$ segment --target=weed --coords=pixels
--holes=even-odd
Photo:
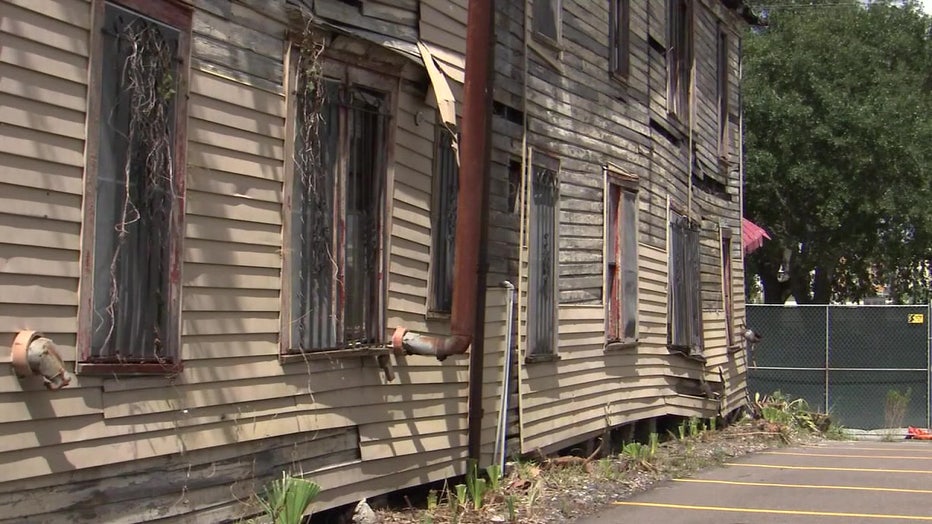
[[[494,493],[498,493],[501,487],[502,473],[501,466],[497,464],[492,464],[486,467],[486,472],[489,479],[489,487],[490,491]]]
[[[689,436],[694,437],[700,434],[699,421],[698,417],[690,417],[689,422]]]
[[[517,522],[517,512],[516,507],[517,497],[514,495],[507,495],[504,500],[507,509],[508,517],[508,521],[513,523]]]
[[[288,475],[283,470],[281,479],[269,483],[265,489],[265,496],[260,499],[260,503],[268,518],[275,524],[301,524],[305,512],[312,501],[320,492],[320,486],[313,482],[296,476]]]
[[[892,440],[893,432],[893,428],[899,428],[903,425],[906,415],[907,410],[911,397],[911,388],[907,388],[904,394],[894,389],[889,390],[886,395],[884,415],[885,428],[889,428],[884,438]]]

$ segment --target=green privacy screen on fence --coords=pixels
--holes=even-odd
[[[769,305],[747,305],[747,325],[762,335],[764,339],[754,347],[753,362],[749,367],[749,386],[751,393],[768,394],[778,390],[795,398],[804,398],[815,408],[829,411],[838,422],[849,428],[875,429],[890,426],[890,420],[885,418],[885,404],[889,392],[910,393],[910,399],[902,425],[929,427],[930,352],[929,305],[898,306],[884,305],[811,305],[799,306]]]

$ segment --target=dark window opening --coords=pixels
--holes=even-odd
[[[668,111],[682,122],[688,117],[689,101],[689,93],[691,81],[692,53],[692,15],[691,0],[669,0],[668,24],[669,30],[667,56],[668,78]]]
[[[718,130],[719,152],[719,156],[726,159],[730,152],[728,117],[729,119],[729,99],[730,95],[729,84],[729,41],[727,33],[722,27],[719,27],[718,35],[717,54],[717,87],[718,109]]]
[[[445,128],[440,130],[437,137],[434,179],[434,210],[432,223],[433,253],[431,258],[432,272],[432,290],[433,300],[431,308],[434,312],[451,313],[453,293],[453,268],[459,169],[456,152],[453,147],[453,135]]]
[[[670,227],[669,250],[668,343],[671,348],[685,352],[692,356],[702,356],[703,342],[700,294],[699,228],[680,213],[671,210],[672,217]]]
[[[105,3],[100,29],[102,53],[96,70],[100,75],[97,168],[88,197],[93,199],[93,267],[89,276],[93,283],[89,335],[81,357],[82,364],[178,365],[179,361],[177,268],[180,261],[183,177],[184,120],[179,120],[178,91],[182,85],[181,50],[186,38],[182,29],[111,3]],[[188,14],[180,14],[180,21],[190,23]]]
[[[610,72],[620,79],[627,79],[630,66],[630,0],[610,0]]]
[[[493,115],[501,117],[515,124],[523,125],[524,121],[524,112],[521,110],[512,106],[497,101],[493,101]]]
[[[607,342],[631,342],[637,339],[637,289],[638,285],[637,250],[637,193],[614,183],[609,183],[606,223],[607,230],[606,259],[607,263],[606,286],[608,298],[606,302],[607,312],[607,324],[606,328]]]
[[[528,350],[530,357],[556,354],[557,304],[557,243],[559,181],[558,177],[559,163],[557,159],[541,155],[539,159],[535,159],[531,176],[530,237],[529,253],[530,259],[528,321],[529,321]]]
[[[561,0],[533,0],[533,13],[532,25],[534,33],[544,37],[555,43],[559,42],[560,38],[561,12]]]
[[[301,351],[335,349],[376,344],[380,338],[382,223],[384,184],[386,111],[387,101],[384,94],[355,86],[349,87],[327,80],[320,86],[309,85],[305,74],[298,73],[297,84],[295,148],[291,227],[291,349]]]
[[[731,249],[732,244],[730,235],[723,231],[721,248],[722,260],[723,290],[723,306],[725,310],[726,328],[726,339],[729,346],[734,343],[734,305],[733,296],[734,288],[733,281]]]
[[[522,182],[522,165],[520,161],[514,160],[509,161],[508,174],[508,211],[511,213],[519,213],[520,194]]]

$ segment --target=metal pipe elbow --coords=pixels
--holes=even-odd
[[[396,355],[406,354],[410,355],[435,356],[440,362],[452,355],[465,354],[472,343],[472,337],[467,335],[431,336],[408,331],[403,327],[397,327],[392,338],[392,347]]]

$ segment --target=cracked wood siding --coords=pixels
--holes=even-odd
[[[296,461],[307,472],[328,468],[314,478],[324,485],[319,507],[338,505],[383,492],[464,473],[467,359],[453,357],[442,364],[428,357],[396,358],[396,382],[387,384],[372,358],[281,364],[278,360],[282,241],[282,190],[285,158],[284,15],[282,2],[195,0],[188,129],[187,208],[185,230],[182,314],[184,371],[174,382],[158,377],[77,377],[68,388],[53,393],[4,373],[0,378],[0,460],[8,473],[0,484],[0,521],[38,515],[44,523],[175,517],[215,521],[238,516],[243,509],[230,490],[259,486],[271,471],[249,465],[283,446],[304,445]],[[70,366],[74,359],[77,297],[90,3],[83,0],[54,0],[39,10],[27,0],[0,0],[4,46],[0,50],[0,135],[0,204],[0,336],[4,345],[19,327],[38,328],[55,338]],[[415,82],[401,81],[395,131],[387,307],[387,330],[399,325],[441,333],[449,330],[447,321],[425,321],[434,118]],[[486,347],[494,354],[504,337],[500,292],[490,292]],[[190,505],[173,505],[181,489],[186,489]],[[328,434],[355,435],[337,446]],[[113,486],[102,499],[94,486]],[[49,491],[56,493],[54,504],[43,504]],[[8,346],[2,346],[0,359],[8,359]],[[146,490],[115,488],[143,484]],[[403,78],[419,78],[406,68]]]
[[[421,0],[418,23],[419,38],[428,46],[441,69],[446,75],[459,84],[464,82],[465,74],[466,28],[468,0]],[[460,97],[456,98],[461,101]]]

